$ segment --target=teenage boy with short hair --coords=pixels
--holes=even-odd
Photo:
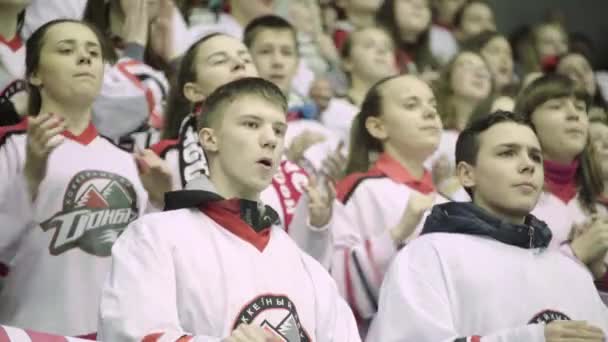
[[[205,110],[198,123],[200,141],[208,157],[209,169],[209,183],[200,178],[197,189],[172,192],[166,195],[166,212],[148,215],[134,222],[113,248],[113,266],[102,295],[100,313],[100,339],[110,341],[312,341],[358,341],[358,334],[352,313],[337,291],[336,286],[321,265],[301,251],[280,227],[275,226],[277,215],[270,207],[258,205],[259,195],[269,184],[281,158],[286,121],[286,101],[280,90],[270,82],[257,78],[244,78],[221,86],[205,100]]]
[[[473,198],[473,203],[448,203],[435,206],[424,224],[423,235],[406,246],[394,261],[384,281],[380,295],[379,309],[368,336],[368,341],[454,341],[509,342],[603,341],[608,329],[608,309],[601,301],[594,287],[592,277],[585,266],[557,251],[546,248],[551,240],[551,232],[545,223],[529,214],[536,204],[543,187],[543,164],[540,144],[530,124],[522,116],[507,112],[497,112],[474,122],[460,134],[456,147],[457,173],[461,183]],[[406,316],[407,324],[401,321]]]

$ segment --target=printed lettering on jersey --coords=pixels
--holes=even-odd
[[[259,296],[247,304],[238,315],[232,328],[235,329],[241,324],[254,324],[258,325],[275,336],[279,341],[288,342],[307,342],[312,341],[305,329],[301,325],[295,305],[287,296],[281,295],[266,294]]]
[[[572,320],[565,314],[557,311],[551,310],[544,310],[533,317],[528,323],[529,324],[550,323],[554,321],[563,320]]]
[[[40,224],[44,231],[54,230],[54,235],[49,247],[51,255],[59,255],[73,248],[79,248],[87,253],[101,257],[110,256],[112,245],[128,224],[137,218],[138,213],[137,196],[133,186],[129,180],[119,175],[102,171],[86,170],[76,174],[69,183],[63,199],[63,210]]]
[[[304,170],[297,165],[287,160],[281,161],[281,163],[277,172],[273,178],[271,184],[275,189],[279,197],[281,206],[283,210],[284,222],[285,229],[288,229],[293,218],[297,204],[303,192],[303,186],[308,183],[308,177]]]
[[[204,174],[208,174],[208,167],[206,158],[202,147],[199,142],[199,139],[196,127],[196,119],[193,115],[189,115],[181,122],[179,142],[179,162],[180,174],[183,187],[192,180],[199,177]]]

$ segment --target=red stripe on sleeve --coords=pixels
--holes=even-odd
[[[357,307],[353,288],[352,279],[350,272],[350,251],[347,249],[344,250],[345,283],[347,300],[350,305],[352,309],[357,322],[361,322],[362,320],[359,314],[359,311]]]
[[[481,336],[478,336],[476,335],[471,337],[471,342],[481,342]]]
[[[0,325],[0,342],[9,341],[9,337],[5,330],[3,326]]]
[[[65,337],[61,336],[52,335],[43,333],[26,330],[25,331],[30,338],[32,342],[67,342],[67,340]]]
[[[146,335],[142,340],[141,342],[157,342],[164,333],[155,333],[147,335]]]

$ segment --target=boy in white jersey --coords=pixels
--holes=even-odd
[[[301,251],[280,227],[275,225],[277,214],[270,207],[258,205],[260,192],[268,186],[280,161],[286,122],[286,101],[279,88],[271,83],[258,78],[243,78],[220,87],[205,100],[205,110],[198,123],[200,141],[208,157],[210,183],[204,184],[204,177],[195,189],[167,193],[165,204],[171,211],[150,215],[132,224],[133,233],[124,235],[113,250],[114,263],[101,299],[100,318],[100,339],[110,341],[204,341],[268,341],[275,339],[286,341],[359,341],[353,316],[329,276],[318,263]]]
[[[552,232],[546,224],[528,213],[534,208],[542,189],[543,181],[542,153],[538,139],[525,117],[507,112],[498,112],[474,122],[460,134],[456,147],[457,172],[461,183],[473,198],[473,203],[453,202],[435,206],[427,220],[421,237],[408,244],[395,260],[387,274],[380,295],[379,309],[368,336],[368,341],[478,341],[482,342],[549,341],[603,341],[608,329],[608,312],[594,288],[592,276],[580,262],[548,247]]]

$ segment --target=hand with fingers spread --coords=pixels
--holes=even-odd
[[[153,152],[152,150],[147,149],[142,151],[136,150],[134,156],[138,167],[140,178],[144,187],[148,193],[150,200],[156,207],[161,208],[164,206],[164,194],[172,190],[172,176],[171,171],[167,163]]]
[[[26,159],[24,169],[24,174],[28,184],[28,188],[31,198],[35,199],[38,189],[39,184],[45,178],[48,157],[52,151],[64,141],[64,137],[61,134],[66,128],[63,117],[50,113],[45,113],[34,117],[28,117],[27,141],[26,146]]]
[[[605,337],[602,330],[583,321],[555,321],[546,325],[544,330],[546,342],[581,342],[585,341],[590,342],[605,342]]]
[[[594,216],[590,221],[580,226],[575,227],[579,231],[573,239],[571,245],[571,247],[574,253],[583,263],[588,265],[599,258],[601,258],[608,252],[608,217],[604,216]]]
[[[280,340],[271,334],[271,333],[256,325],[250,324],[240,324],[232,333],[229,337],[223,340],[222,342],[279,342]]]
[[[305,151],[311,146],[317,143],[323,142],[326,138],[323,134],[308,130],[305,130],[299,135],[294,138],[289,146],[286,151],[286,155],[289,160],[296,163],[302,159]]]
[[[137,43],[138,44],[145,47],[147,45],[149,24],[149,17],[147,0],[120,0],[120,5],[125,18],[122,35],[125,42]]]
[[[346,168],[347,160],[342,151],[345,143],[341,140],[336,149],[330,154],[326,158],[322,163],[322,172],[329,178],[334,182],[339,180],[343,178]]]
[[[570,246],[579,259],[584,258],[586,259],[591,257],[586,254],[582,249],[587,248],[585,240],[588,238],[592,238],[593,235],[589,234],[587,237],[586,233],[593,227],[599,225],[598,221],[602,221],[606,222],[606,218],[598,215],[594,215],[587,221],[582,223],[574,224],[571,230],[569,240],[578,242]],[[586,263],[594,276],[595,279],[599,279],[603,277],[608,270],[605,259],[608,254],[608,247],[603,253],[599,253],[594,259]]]
[[[447,197],[449,197],[461,188],[461,184],[455,174],[454,169],[451,164],[449,158],[443,153],[433,164],[432,169],[432,173],[433,181],[439,193],[443,194]]]
[[[435,194],[433,193],[427,195],[412,191],[408,200],[408,204],[398,224],[390,230],[391,238],[392,236],[394,242],[398,245],[402,244],[406,239],[412,235],[423,217],[424,213],[433,206],[435,199]]]
[[[309,182],[303,188],[309,200],[308,207],[310,224],[314,227],[321,228],[327,225],[330,221],[332,214],[333,201],[336,195],[336,191],[332,182],[326,178],[324,182],[319,183],[316,176],[312,175],[309,178]]]

